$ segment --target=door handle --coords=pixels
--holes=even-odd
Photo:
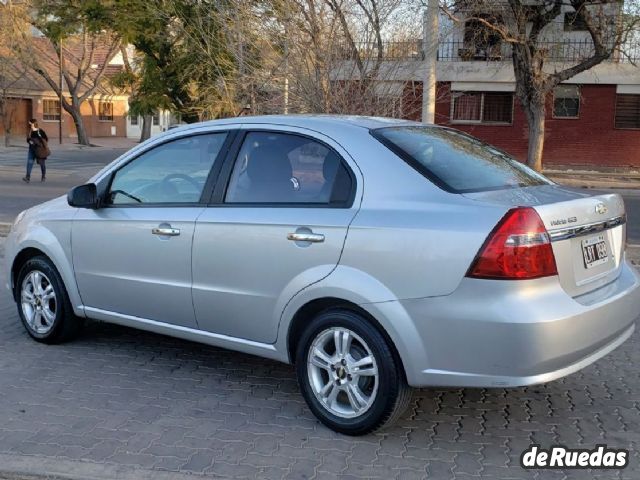
[[[157,227],[152,229],[152,234],[156,235],[165,236],[176,236],[180,235],[180,229],[169,227]]]
[[[324,234],[306,233],[299,232],[301,233],[289,233],[286,239],[294,241],[306,242],[319,243],[324,242],[325,238]]]

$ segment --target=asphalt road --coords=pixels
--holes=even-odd
[[[21,180],[25,175],[27,148],[13,148],[9,150],[0,150],[0,222],[11,222],[20,211],[66,193],[72,187],[83,183],[103,167],[126,151],[126,149],[115,149],[100,147],[89,147],[81,150],[55,151],[46,162],[47,170],[47,180],[44,184],[40,182],[40,168],[36,163],[32,172],[32,183],[26,184]]]
[[[640,245],[640,190],[610,190],[622,194],[624,198],[627,212],[628,220],[627,230],[629,243],[635,245]]]
[[[72,187],[83,183],[100,169],[122,154],[127,150],[102,147],[90,147],[81,150],[57,151],[47,160],[47,180],[44,184],[39,181],[40,176],[39,167],[35,164],[32,175],[33,181],[28,185],[22,182],[26,160],[26,148],[14,148],[10,150],[0,150],[0,222],[11,222],[20,211],[65,193]],[[593,190],[594,193],[608,191],[622,194],[626,203],[628,218],[628,237],[631,244],[640,245],[640,190],[629,190],[616,189],[612,190]]]

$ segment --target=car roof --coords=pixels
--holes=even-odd
[[[209,121],[177,127],[180,129],[197,126],[201,127],[222,125],[229,124],[265,124],[307,128],[320,131],[337,127],[355,127],[367,129],[373,129],[385,127],[405,125],[421,125],[417,122],[393,118],[347,115],[306,114],[302,115],[294,114],[296,115],[271,115],[235,117]]]

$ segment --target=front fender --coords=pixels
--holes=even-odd
[[[11,260],[6,261],[13,270],[14,263],[19,254],[26,249],[31,248],[39,250],[51,260],[61,277],[68,294],[73,310],[76,315],[84,317],[85,313],[76,283],[72,265],[71,244],[70,240],[71,234],[70,222],[50,222],[50,224],[36,223],[32,224],[27,228],[22,228],[15,232],[12,244]]]
[[[358,305],[376,319],[394,344],[404,365],[415,363],[422,365],[428,365],[427,354],[421,342],[421,337],[411,318],[400,302],[394,300],[382,302],[373,302],[372,299],[387,298],[395,298],[392,292],[383,284],[376,279],[364,272],[350,267],[338,265],[333,272],[322,280],[307,287],[296,294],[285,307],[280,320],[276,349],[280,352],[288,352],[288,336],[290,327],[295,314],[305,305],[314,300],[325,298],[337,298]],[[413,380],[410,376],[412,368],[405,369],[410,384]]]

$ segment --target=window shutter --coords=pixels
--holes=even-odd
[[[482,121],[486,123],[512,123],[513,105],[513,93],[499,93],[484,93],[484,105]]]
[[[624,129],[640,129],[640,95],[618,94],[616,98],[615,128]]]

